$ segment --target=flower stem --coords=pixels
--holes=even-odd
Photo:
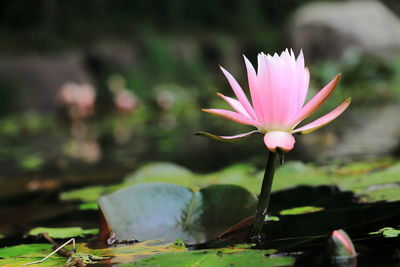
[[[250,241],[255,244],[259,247],[262,245],[261,234],[262,229],[267,213],[271,191],[272,184],[275,170],[279,157],[278,153],[269,151],[269,154],[264,176],[258,203],[255,218],[250,230],[249,237]]]

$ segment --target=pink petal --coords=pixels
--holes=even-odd
[[[340,255],[338,256],[343,256],[348,255],[353,257],[357,256],[354,246],[350,238],[344,230],[340,229],[341,230],[337,230],[333,231],[332,236],[333,240],[338,247],[343,247],[343,245],[346,249],[346,254],[344,255]]]
[[[252,102],[254,109],[256,115],[259,120],[264,118],[264,114],[263,107],[262,98],[259,91],[259,87],[257,85],[257,75],[253,66],[249,60],[243,55],[244,58],[247,71],[248,80],[250,93],[251,95]]]
[[[229,97],[226,96],[220,93],[217,93],[217,95],[223,99],[234,109],[239,113],[245,116],[250,118],[250,116],[246,111],[242,105],[239,101],[233,98]]]
[[[202,111],[217,115],[231,120],[242,124],[256,126],[254,127],[258,127],[260,126],[258,122],[254,120],[236,112],[231,111],[227,110],[217,109],[202,109]]]
[[[268,74],[267,65],[268,65],[267,60],[270,60],[271,56],[269,55],[265,55],[264,53],[260,53],[257,57],[258,64],[257,75],[257,81],[256,85],[262,112],[261,120],[263,124],[270,124],[273,117],[273,111],[272,102],[273,98],[271,94],[269,89],[271,86],[269,78],[270,74]]]
[[[264,141],[268,149],[273,152],[276,152],[277,147],[278,148],[285,152],[287,152],[293,149],[295,142],[293,135],[287,132],[279,131],[271,131],[266,133],[264,137]]]
[[[302,50],[301,50],[296,62],[297,73],[298,77],[297,81],[298,91],[298,110],[299,110],[303,107],[307,94],[309,86],[310,74],[309,70],[305,65],[304,60],[304,56]]]
[[[312,114],[326,101],[329,96],[333,91],[337,85],[340,79],[341,74],[338,74],[334,79],[316,94],[301,110],[296,117],[293,122],[293,128],[297,126],[301,121],[308,117]]]
[[[237,82],[235,78],[227,71],[222,67],[220,67],[222,71],[226,77],[232,88],[237,98],[243,106],[244,108],[250,116],[254,119],[256,118],[255,113],[247,98],[247,97],[240,86]]]
[[[254,134],[260,134],[260,131],[256,130],[253,131],[236,135],[232,136],[220,136],[204,132],[197,132],[194,134],[210,138],[214,140],[226,142],[235,142],[240,140],[245,139],[253,135]]]
[[[292,132],[292,133],[307,134],[312,132],[327,124],[336,118],[346,110],[349,105],[351,101],[351,98],[348,98],[340,105],[335,109],[327,114],[312,122],[308,124],[293,131]]]

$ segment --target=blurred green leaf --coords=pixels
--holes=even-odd
[[[88,203],[84,203],[80,205],[79,204],[79,209],[82,210],[98,210],[98,206],[97,202],[86,202]]]
[[[40,169],[44,162],[42,158],[38,155],[29,155],[27,156],[23,157],[20,163],[21,167],[25,170],[32,171]]]
[[[94,235],[98,233],[98,229],[87,229],[85,230],[80,227],[76,227],[54,228],[42,227],[38,227],[29,231],[28,235],[34,236],[38,236],[42,233],[47,233],[50,237],[54,238],[58,238],[62,239],[76,237],[82,237],[86,235]]]
[[[299,207],[283,210],[278,213],[281,215],[297,215],[302,214],[313,213],[318,212],[324,210],[324,208],[320,207],[309,206],[305,206],[303,207]]]

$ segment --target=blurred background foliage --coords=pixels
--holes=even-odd
[[[300,8],[309,4],[329,2],[306,0],[274,1],[253,0],[249,1],[198,1],[167,0],[147,1],[110,0],[64,1],[45,0],[29,1],[0,1],[0,164],[4,175],[26,172],[39,173],[44,170],[50,173],[62,170],[117,168],[130,170],[142,161],[165,160],[176,162],[197,171],[215,170],[233,162],[243,161],[262,166],[266,152],[261,140],[256,138],[237,144],[221,144],[195,137],[193,133],[200,130],[227,135],[239,133],[249,128],[200,112],[201,107],[228,107],[214,94],[218,91],[228,95],[232,94],[228,84],[218,68],[219,63],[229,70],[246,89],[246,75],[241,55],[245,54],[254,64],[258,52],[272,53],[279,52],[293,44],[293,14]],[[326,57],[305,55],[312,77],[310,93],[314,93],[338,73],[344,74],[341,84],[319,114],[326,113],[350,95],[353,99],[352,108],[358,111],[346,114],[314,137],[299,137],[297,149],[288,158],[322,162],[332,158],[331,153],[316,155],[315,149],[329,151],[346,135],[346,127],[364,126],[365,122],[359,122],[358,112],[379,110],[382,106],[400,103],[400,57],[383,58],[355,47],[345,50],[339,61]],[[77,119],[72,118],[67,106],[58,103],[57,94],[63,84],[69,81],[92,84],[96,93],[96,100],[91,114]],[[113,76],[123,81],[120,87],[131,92],[138,103],[128,112],[119,112],[113,102],[114,92],[111,87]],[[400,14],[400,3],[395,0],[380,1],[395,14]],[[359,157],[360,153],[348,153],[339,160],[350,161]],[[395,144],[385,154],[397,155],[400,147]],[[372,152],[366,156],[381,156]]]

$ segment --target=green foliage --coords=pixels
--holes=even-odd
[[[114,187],[119,187],[117,186],[112,187],[100,186],[91,186],[93,187],[88,187],[76,190],[73,190],[68,192],[64,192],[60,194],[60,199],[63,200],[79,200],[85,202],[95,202],[101,195],[109,193],[115,191]]]
[[[81,204],[79,206],[80,211],[81,210],[96,210],[98,209],[98,205],[97,202],[89,202]]]
[[[193,251],[182,253],[161,254],[141,261],[120,265],[125,267],[142,266],[154,266],[165,267],[170,266],[181,267],[193,267],[197,266],[208,267],[226,267],[233,266],[237,267],[258,266],[268,267],[287,266],[291,266],[294,262],[294,258],[286,256],[278,257],[269,257],[265,255],[267,253],[263,250],[258,250],[234,248],[225,248],[227,249],[209,250]]]
[[[89,254],[77,253],[73,253],[68,259],[66,263],[66,266],[76,266],[78,261],[81,262],[83,262],[85,264],[93,264],[103,260],[106,260],[111,258],[111,256],[98,256]]]
[[[184,241],[182,239],[178,239],[170,246],[177,248],[186,248]]]
[[[80,243],[76,244],[77,253],[73,254],[68,261],[73,262],[75,258],[79,258],[88,264],[100,261],[105,259],[107,264],[117,264],[136,261],[161,253],[182,252],[188,250],[183,246],[176,246],[172,244],[163,244],[158,241],[152,240],[151,241],[141,242],[136,244],[123,246],[115,246],[97,249],[89,247],[87,243]],[[49,244],[24,244],[11,247],[0,248],[0,266],[22,266],[25,264],[42,259],[53,251],[53,246]],[[67,259],[56,254],[39,264],[42,266],[62,266],[66,263]],[[72,246],[68,245],[66,249],[71,250]]]
[[[309,206],[305,206],[303,207],[297,207],[280,211],[279,214],[282,215],[297,215],[302,214],[313,213],[318,212],[324,210],[324,208],[320,207]]]
[[[371,235],[382,235],[387,238],[391,238],[400,236],[400,230],[392,228],[393,227],[387,227],[380,229],[377,231],[368,233]]]
[[[392,201],[396,201],[400,199],[399,188],[397,184],[400,165],[390,158],[380,160],[360,162],[353,163],[343,166],[330,166],[316,167],[310,164],[305,164],[297,161],[287,162],[282,166],[277,169],[273,185],[272,190],[276,191],[291,187],[302,185],[318,186],[319,185],[337,185],[344,190],[353,191],[365,201],[378,201],[383,200]],[[241,186],[255,194],[259,193],[263,175],[263,171],[259,172],[252,166],[247,164],[235,164],[219,171],[207,174],[195,174],[185,168],[172,163],[158,162],[154,162],[146,164],[139,168],[132,174],[127,176],[123,183],[112,186],[99,186],[89,187],[62,193],[59,197],[63,200],[79,200],[83,202],[92,203],[82,207],[90,207],[95,208],[94,202],[101,196],[133,184],[152,183],[160,182],[165,183],[176,184],[193,188],[197,188],[215,184],[231,184]]]
[[[29,231],[28,235],[34,236],[38,236],[42,233],[47,233],[50,237],[62,239],[76,237],[82,237],[88,235],[94,235],[98,233],[98,229],[83,229],[80,227],[76,227],[54,228],[42,227],[38,227]]]
[[[43,161],[42,157],[41,157],[38,155],[28,155],[24,157],[23,157],[20,163],[21,167],[25,170],[30,171],[34,171],[40,169],[44,162]]]
[[[0,248],[0,266],[22,266],[27,263],[35,261],[40,260],[49,254],[53,251],[52,245],[48,244],[24,244],[10,247]],[[56,266],[62,266],[66,260],[62,257],[58,255],[55,255],[39,265],[42,266],[49,266],[47,267]]]
[[[141,167],[133,174],[125,178],[125,182],[128,184],[144,183],[151,182],[169,182],[184,185],[187,180],[187,185],[191,185],[191,179],[189,179],[195,175],[191,171],[185,168],[172,163],[164,162],[155,162],[146,164]]]

